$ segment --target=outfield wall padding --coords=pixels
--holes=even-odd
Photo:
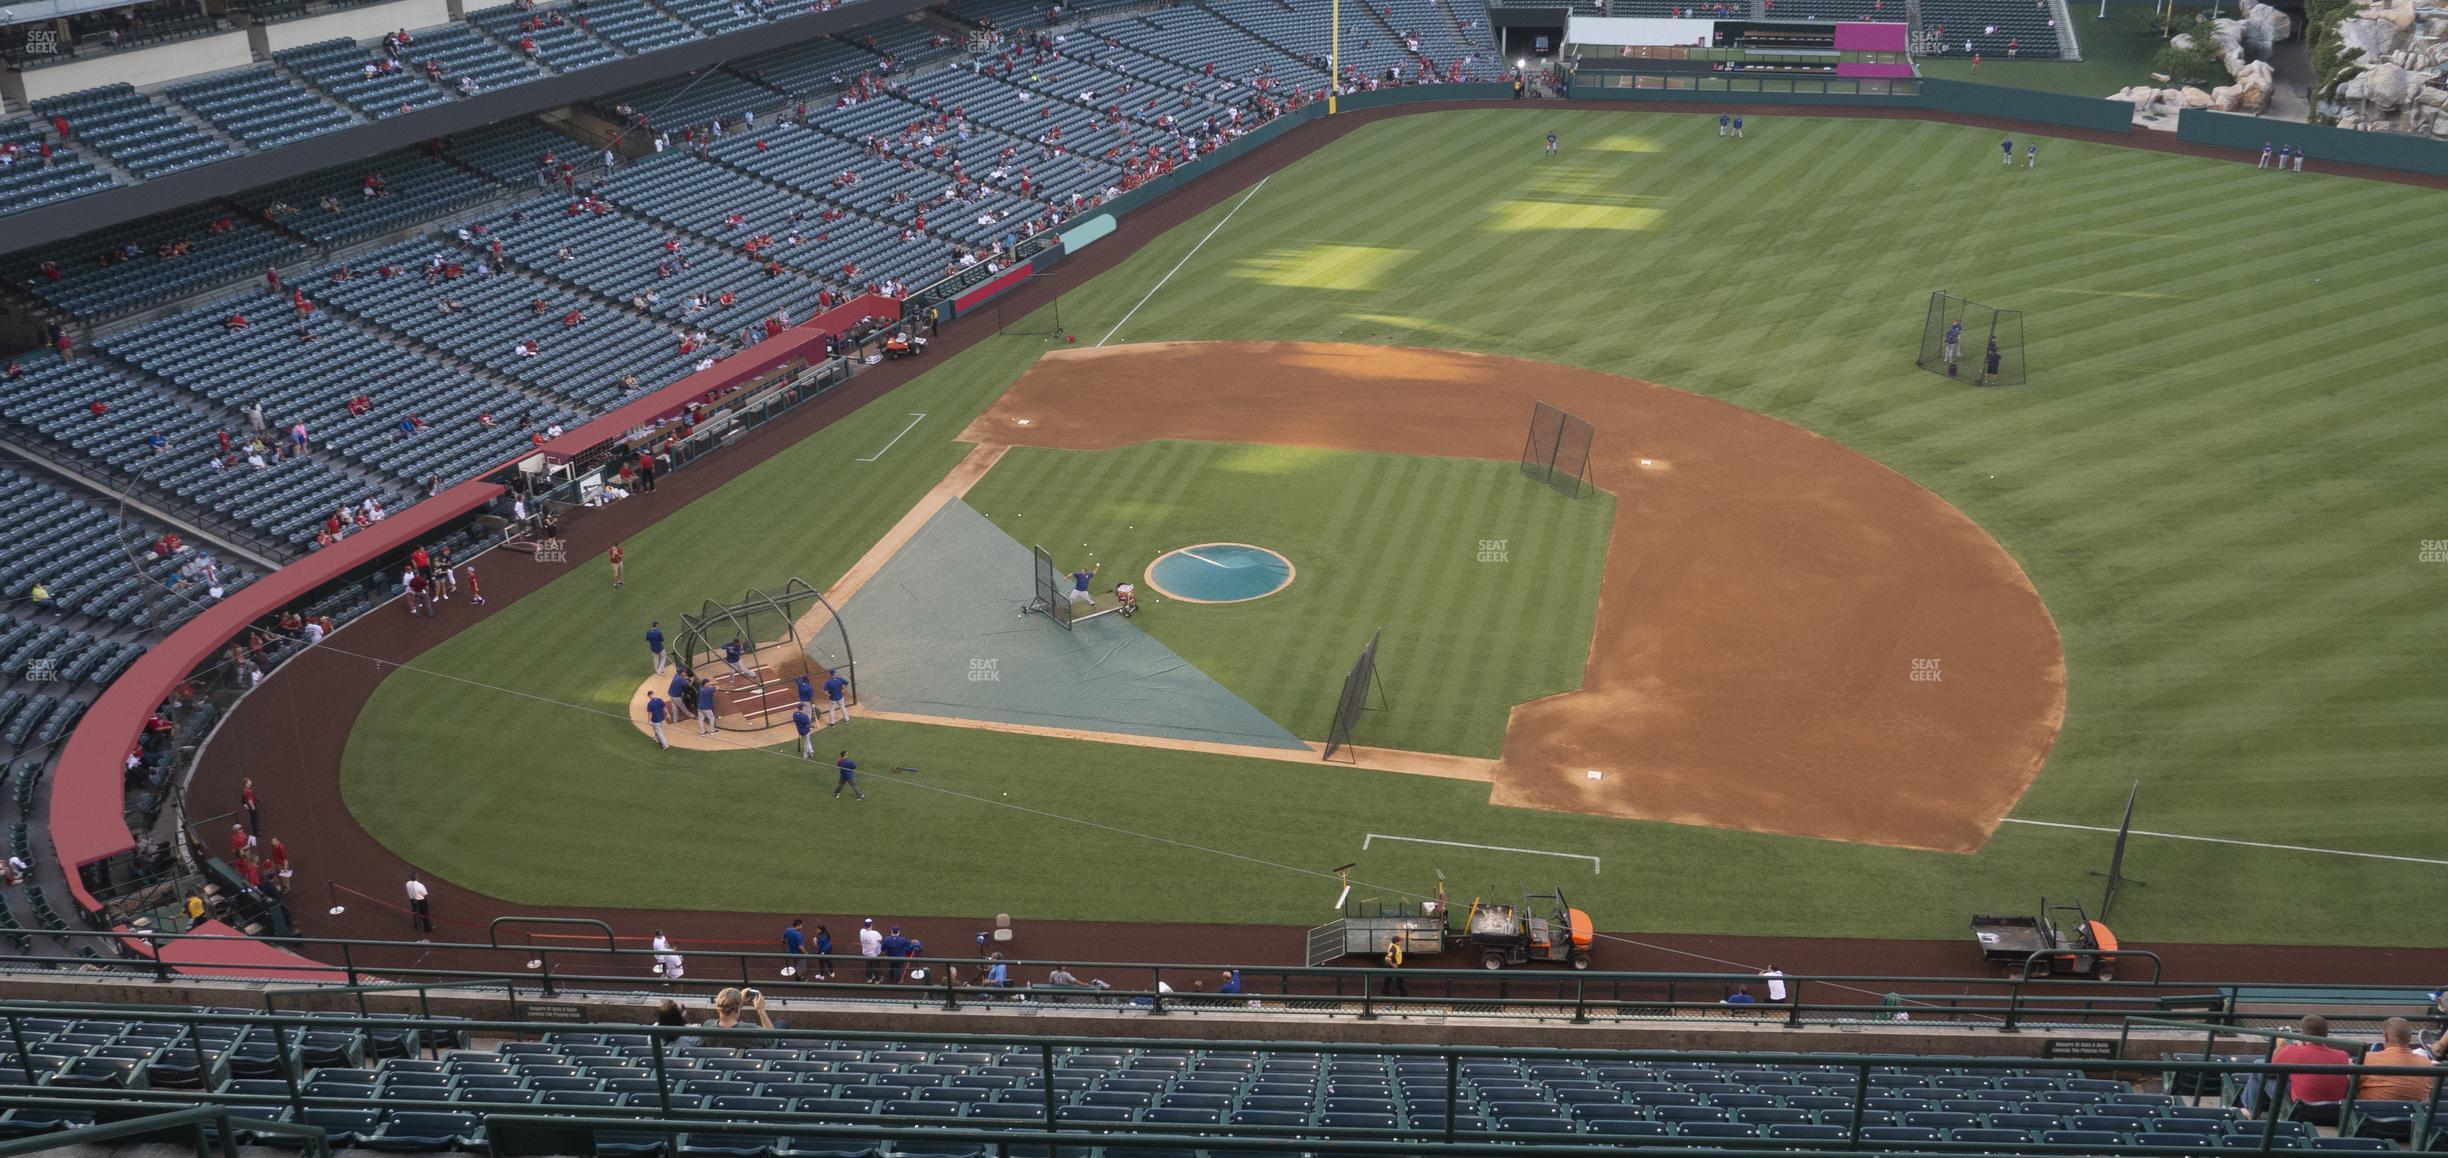
[[[2181,141],[2240,150],[2256,156],[2264,144],[2290,144],[2306,152],[2308,166],[2317,169],[2323,162],[2346,163],[2432,175],[2448,175],[2448,143],[2403,134],[2347,130],[2333,127],[2270,121],[2265,119],[2189,108],[2180,115],[2177,135]]]
[[[1338,111],[1357,111],[1395,105],[1439,101],[1468,101],[1513,99],[1513,94],[1510,84],[1494,83],[1467,83],[1394,87],[1343,95],[1337,98]]]
[[[2009,119],[2121,134],[2132,131],[2132,105],[2124,102],[1940,79],[1923,79],[1919,104],[1927,109],[1958,114]]]
[[[1573,86],[1573,100],[1623,101],[1691,104],[1715,107],[1782,105],[1822,107],[1904,108],[1921,107],[1917,97],[1850,93],[1843,94],[1603,87],[1585,83]]]

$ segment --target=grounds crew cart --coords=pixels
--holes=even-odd
[[[1459,931],[1453,930],[1441,872],[1436,897],[1414,905],[1369,900],[1343,905],[1343,918],[1309,931],[1307,961],[1313,968],[1346,956],[1381,957],[1394,939],[1401,938],[1407,958],[1426,958],[1453,948],[1479,954],[1481,965],[1491,970],[1531,962],[1566,962],[1576,969],[1588,969],[1595,928],[1587,913],[1570,907],[1559,889],[1545,894],[1526,893],[1520,905],[1473,900]]]
[[[2043,897],[2039,916],[1974,915],[1970,924],[1985,960],[2016,970],[2028,965],[2030,977],[2055,974],[2113,980],[2116,972],[2118,941],[2106,924],[2091,919],[2080,902],[2052,905]]]
[[[1594,934],[1592,922],[1585,912],[1571,908],[1559,889],[1543,894],[1526,893],[1520,906],[1474,900],[1466,918],[1461,944],[1465,950],[1478,950],[1483,967],[1491,970],[1527,962],[1567,962],[1576,970],[1589,968]]]

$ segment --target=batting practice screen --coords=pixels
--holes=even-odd
[[[1071,629],[1073,608],[1065,588],[1064,578],[1049,553],[1040,546],[1032,547],[1034,559],[1034,578],[1030,609],[1042,611],[1067,630]]]
[[[1521,460],[1522,472],[1569,497],[1578,498],[1586,486],[1585,476],[1594,435],[1594,425],[1542,401],[1535,405]]]
[[[1982,385],[2021,385],[2026,379],[2023,319],[2021,311],[1996,309],[1941,291],[1932,293],[1916,363],[1922,369]]]
[[[1350,745],[1353,730],[1369,706],[1376,674],[1376,656],[1382,632],[1382,627],[1372,633],[1372,637],[1348,673],[1342,688],[1335,714],[1321,760],[1332,760],[1338,751]]]

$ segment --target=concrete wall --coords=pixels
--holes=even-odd
[[[342,37],[365,42],[399,29],[417,30],[447,24],[452,18],[449,0],[393,0],[389,3],[355,7],[305,18],[258,26],[255,30],[263,37],[262,51],[267,54]]]
[[[23,99],[34,101],[123,81],[141,87],[195,75],[245,66],[253,60],[247,32],[234,31],[146,48],[106,53],[77,61],[13,74],[23,85]]]

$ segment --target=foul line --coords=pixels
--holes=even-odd
[[[1593,864],[1593,875],[1601,875],[1601,858],[1592,855],[1480,844],[1383,834],[1369,833],[1364,835],[1363,850],[1367,850],[1375,839],[1481,850],[1588,860]]]
[[[860,463],[870,463],[878,460],[896,444],[912,429],[927,416],[925,412],[915,412],[911,414],[912,422],[883,447],[873,455],[855,460]]]
[[[2270,850],[2289,851],[2435,866],[2448,866],[2448,860],[2315,847],[2132,829],[2131,835]],[[2114,827],[2075,824],[2023,819],[2010,817],[2002,819],[2003,823],[2112,834],[2120,830]]]
[[[1179,262],[1144,295],[1142,299],[1095,344],[1099,347],[1105,346],[1119,330],[1142,307],[1214,236],[1271,178],[1271,174],[1258,182]]]

